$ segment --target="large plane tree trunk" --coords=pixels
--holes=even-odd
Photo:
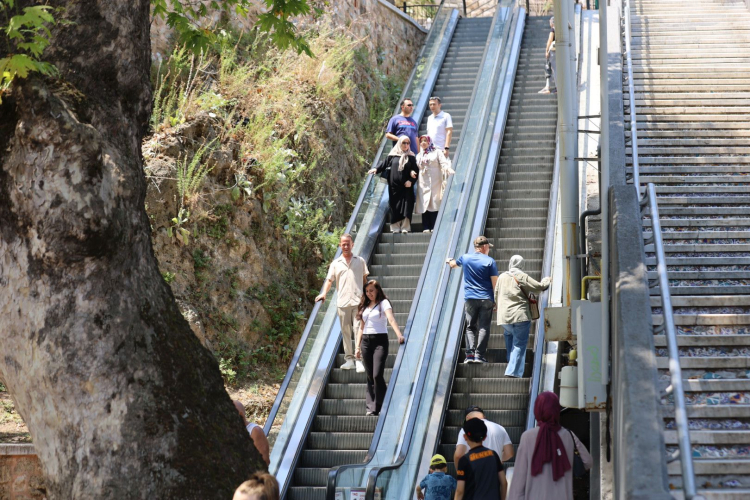
[[[52,29],[52,44],[43,57],[61,71],[55,82],[34,76],[19,81],[0,106],[0,374],[30,430],[52,498],[231,498],[232,490],[263,464],[227,395],[216,361],[201,345],[178,310],[173,295],[159,273],[150,238],[150,226],[144,207],[146,188],[142,167],[141,144],[151,110],[149,18],[149,0],[54,0],[53,5],[66,7],[62,17],[70,22]],[[21,7],[38,3],[24,0]]]

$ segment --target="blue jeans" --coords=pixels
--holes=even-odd
[[[493,300],[485,299],[465,299],[465,306],[466,338],[466,355],[476,355],[484,358],[489,339],[492,317],[492,313],[495,305]]]
[[[508,365],[505,372],[505,375],[519,378],[523,376],[525,365],[525,360],[531,321],[527,321],[516,323],[503,325]]]

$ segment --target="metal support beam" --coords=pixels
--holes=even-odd
[[[610,182],[609,101],[607,31],[607,1],[602,1],[599,6],[599,49],[601,109],[600,162],[600,182],[599,191],[600,195],[602,256],[601,265],[601,275],[602,333],[603,338],[601,354],[602,374],[602,383],[606,385],[609,383],[610,335],[610,302],[609,295],[610,269],[609,246],[609,190]]]
[[[562,233],[565,274],[565,280],[563,284],[563,303],[569,305],[580,296],[580,263],[575,256],[579,253],[577,247],[577,227],[579,211],[579,183],[578,166],[576,162],[577,124],[578,117],[575,60],[575,21],[573,0],[555,0],[554,8],[555,30],[556,73],[558,93],[558,124],[560,151],[560,185]]]

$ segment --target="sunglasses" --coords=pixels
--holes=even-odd
[[[413,104],[404,104],[405,107],[413,107]]]
[[[441,103],[441,98],[434,96],[431,97],[427,100],[430,101],[438,101],[436,102]]]

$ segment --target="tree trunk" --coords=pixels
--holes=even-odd
[[[146,187],[142,166],[141,144],[151,110],[149,18],[149,0],[54,1],[53,5],[66,7],[60,16],[73,23],[55,26],[45,58],[60,70],[60,79],[54,82],[36,76],[18,81],[0,109],[0,373],[30,431],[44,470],[50,498],[231,498],[232,492],[253,471],[264,467],[227,394],[215,359],[201,345],[176,306],[171,290],[161,277],[151,245],[149,222],[144,207]],[[39,3],[23,0],[20,7]]]

